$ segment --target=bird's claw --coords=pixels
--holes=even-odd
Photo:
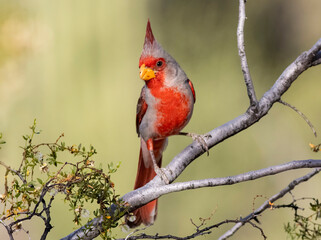
[[[163,168],[159,168],[156,164],[156,166],[154,166],[154,169],[156,173],[165,183],[167,185],[169,184],[169,180]]]
[[[195,141],[199,143],[203,149],[203,150],[207,152],[207,156],[209,156],[209,149],[207,144],[205,140],[206,137],[207,139],[211,138],[211,135],[203,135],[192,133],[187,134],[191,137],[192,137],[193,141]]]
[[[152,159],[154,170],[157,175],[158,176],[164,181],[167,186],[169,184],[169,180],[164,170],[164,169],[161,168],[157,165],[155,157],[153,150],[150,150],[150,154]]]

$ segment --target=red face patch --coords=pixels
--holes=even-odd
[[[166,62],[164,58],[156,58],[150,56],[146,57],[140,58],[139,63],[139,69],[143,63],[145,66],[157,71],[160,71],[166,67]]]

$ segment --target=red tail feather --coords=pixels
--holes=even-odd
[[[145,185],[156,176],[151,158],[147,149],[146,143],[141,139],[141,145],[138,166],[137,174],[134,189],[139,188]],[[149,225],[153,224],[156,218],[157,214],[157,199],[156,199],[137,209],[133,213],[136,217],[135,221],[131,222],[127,219],[126,220],[127,225],[132,228],[136,227],[143,223],[145,225]],[[154,150],[155,158],[159,167],[161,167],[162,159],[162,153],[165,147],[166,147],[167,139],[163,139],[154,141]]]

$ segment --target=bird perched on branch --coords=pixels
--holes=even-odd
[[[134,189],[140,188],[146,184],[157,175],[167,184],[170,183],[163,168],[161,170],[162,154],[166,147],[169,135],[188,135],[195,139],[199,135],[180,132],[187,124],[192,116],[195,99],[195,91],[193,85],[175,59],[164,50],[154,37],[149,20],[148,20],[143,50],[139,60],[140,78],[146,82],[141,91],[137,106],[136,125],[136,129],[141,140],[140,151],[137,174]],[[141,224],[149,225],[153,224],[157,214],[157,199],[141,207],[133,212],[134,216],[133,221],[125,220],[130,227],[135,227]]]

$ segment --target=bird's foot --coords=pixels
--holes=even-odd
[[[211,135],[202,135],[194,133],[189,133],[181,132],[178,134],[187,136],[192,137],[193,141],[195,141],[199,143],[203,149],[203,150],[207,152],[207,156],[209,156],[209,149],[207,144],[205,140],[206,139],[212,138],[211,137]]]
[[[165,169],[160,168],[157,164],[153,150],[150,150],[150,153],[152,160],[155,173],[165,182],[166,186],[167,185],[169,184],[169,180],[164,170]]]
[[[156,173],[165,183],[167,185],[169,184],[169,180],[164,170],[166,169],[160,168],[156,165],[154,165],[154,170]]]

